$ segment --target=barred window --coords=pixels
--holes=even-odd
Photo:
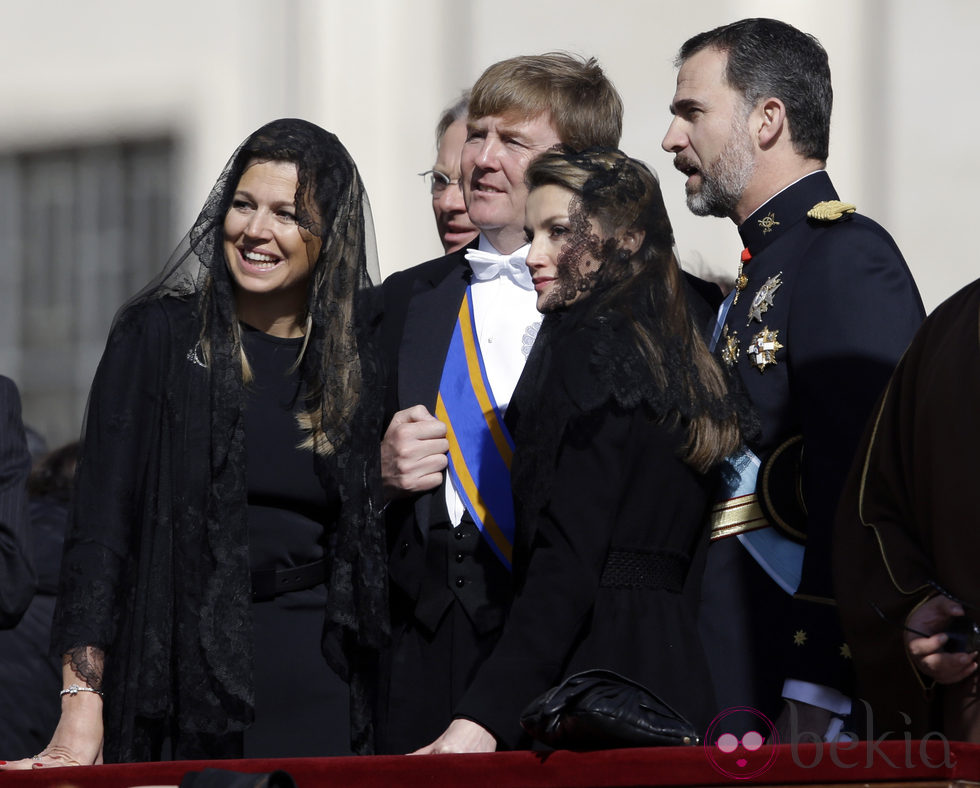
[[[114,315],[118,308],[159,270],[174,245],[175,146],[167,139],[116,142],[68,148],[0,153],[0,372],[16,380],[24,401],[24,422],[38,430],[53,448],[78,436],[89,387]]]

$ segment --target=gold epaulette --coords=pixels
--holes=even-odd
[[[827,222],[835,222],[856,211],[856,206],[852,204],[842,202],[837,200],[819,202],[807,212],[807,217],[816,220]]]

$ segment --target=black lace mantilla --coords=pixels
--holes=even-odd
[[[684,431],[694,416],[706,412],[719,422],[731,417],[732,412],[744,413],[746,424],[752,415],[736,396],[715,397],[708,394],[693,375],[688,341],[694,330],[692,326],[687,336],[665,336],[662,331],[653,332],[663,351],[664,364],[658,380],[641,350],[629,320],[632,316],[651,324],[640,299],[603,306],[601,286],[586,298],[565,310],[547,314],[528,361],[526,372],[510,406],[516,426],[515,444],[519,447],[511,471],[519,521],[531,524],[550,491],[559,447],[566,434],[582,446],[589,443],[596,424],[589,416],[610,402],[624,412],[642,408],[651,420]],[[698,395],[692,400],[679,393],[692,386]],[[525,530],[520,548],[526,548],[533,534]]]

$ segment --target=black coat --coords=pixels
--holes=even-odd
[[[682,592],[694,554],[707,537],[704,521],[714,479],[697,473],[677,457],[686,435],[680,429],[662,424],[641,391],[649,385],[637,357],[604,373],[595,367],[620,354],[614,345],[631,341],[616,314],[599,320],[616,326],[608,337],[593,319],[554,339],[541,337],[549,357],[532,401],[523,400],[513,470],[518,518],[514,564],[516,594],[499,643],[459,705],[457,715],[477,721],[493,733],[501,746],[513,746],[520,740],[519,716],[528,703],[566,676],[589,668],[609,668],[644,684],[704,730],[714,709],[707,667],[698,637],[694,608]],[[534,422],[558,413],[557,428],[537,429]],[[526,373],[538,374],[540,368],[530,361]],[[607,391],[599,380],[607,381],[615,391]]]
[[[0,738],[6,758],[29,758],[46,746],[57,723],[60,712],[59,692],[62,686],[61,656],[50,654],[52,621],[68,514],[67,504],[52,497],[31,498],[29,509],[31,518],[30,537],[38,579],[37,592],[17,626],[0,632],[0,671],[6,678],[0,685]]]
[[[10,627],[16,625],[34,594],[35,579],[27,543],[28,515],[26,481],[31,465],[21,415],[20,399],[15,383],[0,375],[0,627]]]
[[[954,294],[927,318],[900,363],[865,432],[841,498],[836,525],[834,564],[837,595],[845,630],[851,643],[861,697],[871,704],[877,732],[910,730],[916,739],[938,729],[951,738],[966,733],[940,728],[944,705],[961,693],[970,694],[969,681],[943,687],[917,671],[906,652],[902,624],[911,612],[936,592],[931,580],[962,601],[968,619],[980,620],[980,584],[977,579],[980,542],[976,493],[977,455],[980,435],[980,279]]]

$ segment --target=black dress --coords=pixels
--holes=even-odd
[[[500,747],[523,746],[518,715],[529,702],[568,675],[589,668],[612,669],[648,686],[703,730],[712,714],[713,696],[690,598],[683,593],[694,553],[707,539],[704,522],[712,480],[697,473],[677,457],[685,434],[657,420],[669,398],[656,389],[635,352],[624,319],[615,313],[595,316],[574,308],[567,315],[550,316],[539,340],[513,404],[519,408],[512,473],[518,518],[514,561],[515,599],[498,645],[457,708],[457,716],[475,720],[494,733]]]
[[[304,437],[295,419],[300,387],[298,371],[292,370],[304,338],[284,339],[242,326],[243,343],[254,377],[248,388],[245,415],[250,566],[252,570],[286,569],[323,559],[328,533],[339,512],[340,500],[334,485],[325,490],[315,473],[312,451],[297,448]],[[349,707],[348,687],[325,663],[320,647],[327,590],[322,583],[311,588],[290,592],[268,601],[253,602],[252,609],[255,644],[255,722],[245,733],[244,757],[294,757],[350,754]]]
[[[200,361],[199,328],[190,302],[166,297],[133,307],[121,316],[111,335],[92,388],[77,483],[73,521],[66,543],[54,630],[58,653],[91,644],[106,653],[104,686],[105,758],[109,762],[254,756],[293,753],[313,756],[347,751],[346,687],[328,669],[324,655],[325,593],[323,585],[258,604],[251,602],[250,569],[301,565],[324,555],[331,562],[337,550],[336,528],[337,492],[327,465],[295,447],[301,439],[292,414],[298,379],[284,375],[296,357],[299,345],[244,330],[244,340],[257,380],[243,389],[239,380],[209,386],[209,371]],[[232,403],[227,438],[216,437],[211,419],[219,401]]]

